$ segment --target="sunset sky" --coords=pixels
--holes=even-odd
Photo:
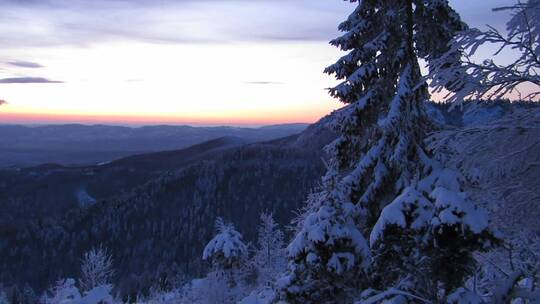
[[[0,123],[62,123],[67,122],[137,124],[214,124],[253,125],[294,122],[313,122],[341,105],[327,96],[325,88],[336,83],[332,78],[323,74],[322,70],[338,58],[341,53],[326,43],[338,34],[335,27],[351,12],[355,4],[337,0],[125,0],[1,0],[0,7],[0,98],[8,103],[0,107]],[[452,0],[452,4],[471,26],[482,26],[487,23],[501,28],[508,17],[503,13],[493,13],[490,8],[515,3],[508,0]]]

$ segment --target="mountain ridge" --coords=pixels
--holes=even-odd
[[[146,126],[133,128],[121,126],[68,124],[64,125],[27,126],[15,125],[0,125],[0,167],[22,167],[33,166],[45,163],[56,163],[66,165],[89,165],[113,160],[132,155],[169,150],[181,149],[210,140],[226,136],[239,137],[251,142],[270,140],[302,132],[308,124],[292,124],[274,125],[257,128],[235,127],[226,126],[216,127],[170,126]]]

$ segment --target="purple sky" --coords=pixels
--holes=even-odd
[[[158,43],[204,43],[242,41],[308,41],[317,40],[326,41],[334,36],[337,23],[351,11],[351,5],[345,1],[333,0],[140,0],[3,0],[0,5],[0,18],[3,30],[0,34],[0,41],[3,47],[69,45],[85,46],[103,40],[130,39]],[[494,14],[489,10],[493,7],[507,5],[515,2],[506,0],[454,0],[449,1],[468,23],[473,26],[481,26],[488,23],[500,26],[506,18],[500,13]]]

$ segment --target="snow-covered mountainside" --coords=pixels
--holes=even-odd
[[[99,178],[102,182],[117,180],[117,175],[106,173],[119,166],[141,170],[146,168],[163,170],[167,162],[177,164],[174,171],[152,178],[144,185],[133,183],[138,187],[116,198],[100,199],[90,187],[86,189],[97,201],[53,219],[44,217],[21,227],[0,221],[0,281],[7,286],[17,284],[22,288],[27,282],[40,292],[60,277],[73,277],[77,275],[81,254],[93,246],[103,245],[110,250],[115,262],[117,291],[124,295],[132,295],[148,289],[157,279],[180,274],[192,277],[201,274],[208,265],[201,259],[204,246],[211,238],[215,218],[220,216],[231,222],[235,223],[247,242],[255,242],[259,212],[272,211],[281,225],[289,223],[323,172],[320,149],[336,137],[326,126],[328,118],[323,118],[320,122],[311,126],[301,134],[266,143],[241,146],[231,145],[227,151],[211,153],[208,157],[190,158],[194,153],[156,154],[124,159],[117,164],[111,163]],[[428,104],[429,114],[441,126],[429,137],[430,145],[442,155],[447,155],[449,164],[460,169],[471,182],[468,191],[475,201],[483,205],[490,211],[494,226],[513,237],[525,229],[538,233],[540,224],[536,219],[540,216],[540,105],[504,104],[466,104],[463,109],[449,112],[445,106]],[[47,179],[47,187],[55,188],[54,179]],[[194,151],[208,151],[195,145]],[[185,166],[183,160],[191,164]]]
[[[242,146],[250,142],[244,139],[233,137],[223,137],[182,149],[137,155],[98,165],[77,167],[57,165],[44,165],[19,169],[0,169],[0,222],[5,221],[13,225],[42,217],[49,217],[53,218],[61,216],[70,210],[90,203],[120,196],[168,171],[175,171],[205,159],[214,159],[228,149]]]
[[[215,218],[219,216],[236,223],[248,240],[256,239],[256,229],[260,213],[271,211],[282,225],[287,224],[303,203],[306,194],[317,182],[324,169],[320,160],[320,155],[313,150],[293,148],[276,144],[254,144],[229,150],[210,159],[205,159],[173,172],[167,172],[130,192],[119,197],[103,199],[85,208],[72,209],[59,218],[46,218],[35,220],[23,227],[0,221],[0,281],[7,285],[16,284],[23,286],[26,282],[41,292],[59,277],[74,277],[78,275],[81,255],[90,248],[102,245],[110,250],[114,258],[117,289],[124,295],[134,296],[150,287],[160,278],[171,278],[180,275],[194,276],[204,271],[207,265],[200,259],[204,246],[211,237]],[[145,166],[152,160],[145,157]]]

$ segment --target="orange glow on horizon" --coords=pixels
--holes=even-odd
[[[296,123],[313,123],[329,113],[333,110],[330,106],[328,109],[309,109],[302,111],[295,110],[284,112],[280,111],[264,112],[247,111],[244,113],[219,113],[200,115],[184,115],[180,114],[176,115],[152,114],[112,114],[90,113],[59,113],[43,111],[35,112],[9,111],[3,111],[0,107],[0,123],[17,124],[64,124],[68,123],[87,124],[108,124],[131,125],[154,125],[158,124],[175,125],[214,125],[257,126],[277,124]]]

